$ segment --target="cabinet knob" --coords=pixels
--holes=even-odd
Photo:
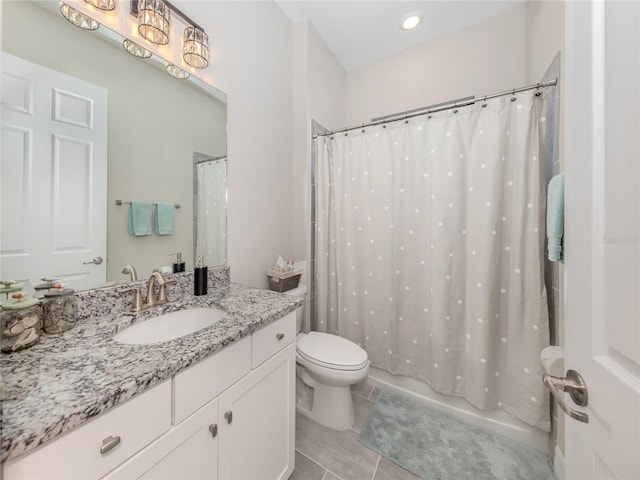
[[[228,424],[231,424],[233,419],[233,415],[232,411],[228,411],[224,413],[224,416]]]
[[[213,439],[214,438],[217,436],[218,429],[217,424],[212,424],[210,425],[209,426],[209,430]]]
[[[285,334],[283,333],[277,333],[276,336],[277,340],[282,340],[284,338]]]
[[[104,439],[102,445],[100,449],[100,452],[103,456],[114,448],[119,444],[121,440],[121,436],[115,436],[115,437],[110,435]]]

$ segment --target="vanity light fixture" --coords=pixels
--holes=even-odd
[[[91,5],[94,7],[104,11],[111,11],[115,9],[115,1],[113,0],[84,0],[87,4]]]
[[[172,64],[167,63],[169,64],[166,64],[166,72],[173,77],[179,79],[187,79],[190,75],[190,73]]]
[[[208,35],[200,28],[195,26],[191,26],[184,29],[183,50],[183,60],[189,65],[196,68],[205,68],[208,66],[209,52],[209,40]]]
[[[86,30],[97,30],[101,24],[95,20],[63,2],[60,2],[60,10],[62,15],[71,23],[76,26]]]
[[[123,48],[130,54],[136,57],[145,59],[152,57],[152,52],[138,44],[132,41],[127,38],[123,38]]]
[[[153,43],[160,45],[165,45],[169,42],[170,20],[170,10],[165,4],[164,0],[138,0],[138,31],[142,37]]]
[[[412,30],[418,27],[422,20],[422,15],[418,12],[411,12],[404,16],[400,27],[404,30]]]

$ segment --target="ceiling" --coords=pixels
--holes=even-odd
[[[527,0],[435,0],[431,1],[377,0],[344,1],[316,0],[300,1],[277,0],[276,2],[288,17],[295,23],[308,19],[347,71],[384,58],[392,54],[465,28],[474,24],[505,13],[523,4]],[[409,12],[420,12],[423,18],[422,22],[414,31],[403,31],[400,27],[401,22]]]

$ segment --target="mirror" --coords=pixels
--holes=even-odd
[[[61,132],[47,134],[44,141],[55,158],[43,167],[38,167],[37,147],[27,153],[23,137],[17,137],[14,130],[6,134],[6,105],[16,99],[20,83],[4,82],[3,87],[3,158],[29,157],[34,163],[20,171],[3,161],[1,279],[28,280],[34,285],[43,277],[55,277],[76,289],[93,288],[106,283],[128,281],[130,276],[121,272],[126,265],[134,265],[140,279],[146,278],[154,269],[172,265],[176,258],[168,255],[180,252],[188,270],[192,270],[197,244],[206,260],[226,264],[226,96],[198,79],[178,80],[166,74],[163,62],[136,58],[124,51],[117,34],[118,42],[97,33],[107,28],[103,25],[95,32],[85,31],[72,25],[60,15],[57,2],[22,2],[2,2],[3,81],[7,73],[7,53],[66,76],[71,81],[79,81],[104,92],[105,104],[104,110],[99,100],[82,102],[85,98],[58,87],[46,114],[66,118]],[[210,245],[202,242],[212,235],[195,238],[205,215],[199,215],[194,204],[195,194],[194,158],[195,154],[218,159],[215,163],[224,166],[224,176],[217,175],[216,188],[225,189],[215,198],[225,202],[211,207],[221,217],[216,222],[216,238]],[[152,230],[152,235],[138,236],[129,234],[130,201],[174,204],[172,234],[160,235]],[[36,237],[51,235],[49,253],[65,260],[61,263],[79,265],[66,274],[61,265],[49,266],[29,250],[32,242],[25,231]],[[105,118],[106,148],[93,140],[77,140],[70,129],[79,127],[77,118],[84,119],[88,112],[96,114],[84,130],[97,132],[100,114]],[[54,171],[46,182],[56,182],[41,199],[29,174],[39,171]],[[90,238],[102,236],[107,240],[102,252],[85,248]],[[104,171],[95,162],[101,151],[107,155]],[[34,127],[32,142],[38,136],[38,127]],[[67,102],[58,107],[57,101],[65,98]],[[99,199],[91,197],[104,189]],[[80,239],[72,237],[72,232],[79,232]],[[93,156],[85,162],[84,154]],[[151,211],[155,221],[156,206]]]

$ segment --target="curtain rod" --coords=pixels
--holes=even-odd
[[[357,129],[389,123],[407,119],[414,117],[466,106],[472,105],[480,101],[484,101],[502,96],[511,95],[521,92],[535,89],[539,89],[557,85],[557,77],[551,80],[509,90],[477,97],[473,96],[437,104],[421,108],[382,117],[378,117],[367,123],[362,124],[329,131],[319,134],[313,135],[313,139],[320,137],[346,132]]]
[[[221,160],[226,160],[227,156],[223,155],[224,156],[214,156],[207,158],[196,160],[194,161],[194,165]]]

